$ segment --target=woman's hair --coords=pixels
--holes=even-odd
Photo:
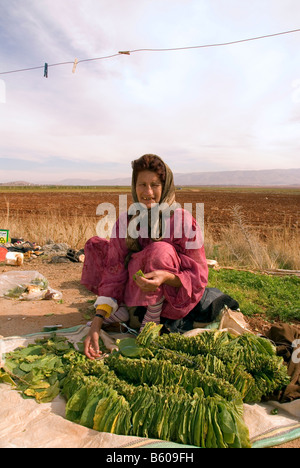
[[[166,169],[164,164],[161,159],[157,156],[153,154],[146,154],[136,160],[132,161],[131,165],[132,165],[133,172],[135,181],[136,181],[138,173],[145,170],[152,171],[156,173],[159,177],[163,185],[166,179]]]

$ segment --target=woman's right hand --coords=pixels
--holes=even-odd
[[[102,324],[103,320],[99,317],[95,317],[91,325],[90,331],[89,332],[84,342],[84,352],[86,356],[90,359],[96,359],[100,357],[101,353],[99,347],[99,337]]]

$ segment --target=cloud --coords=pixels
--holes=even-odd
[[[72,72],[72,60],[104,56],[128,49],[176,47],[229,41],[295,28],[294,19],[299,8],[297,0],[287,0],[284,9],[278,0],[256,1],[243,6],[236,0],[221,2],[188,1],[179,0],[159,2],[136,0],[107,2],[92,0],[81,2],[50,0],[39,1],[0,0],[2,14],[0,20],[0,39],[3,46],[0,51],[1,70],[37,66],[42,69],[8,75],[0,75],[0,158],[14,160],[14,165],[24,175],[29,163],[36,164],[41,174],[47,175],[81,173],[92,174],[102,168],[107,177],[124,174],[131,160],[147,152],[159,153],[178,172],[200,170],[245,169],[297,167],[298,163],[299,108],[297,84],[299,80],[297,34],[225,47],[171,52],[138,52],[109,59],[78,63],[75,75]],[[71,64],[49,67],[49,78],[43,78],[43,65],[66,61]],[[6,161],[9,176],[14,167]],[[1,99],[5,88],[5,103]]]

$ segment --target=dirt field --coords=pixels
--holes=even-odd
[[[79,325],[86,324],[88,320],[88,315],[92,316],[91,309],[92,304],[87,301],[95,299],[95,295],[91,293],[84,287],[80,283],[82,264],[73,262],[58,264],[52,264],[39,258],[31,261],[25,261],[23,265],[19,267],[10,266],[6,265],[0,266],[0,274],[10,271],[31,270],[37,271],[46,277],[51,288],[62,292],[63,297],[61,302],[51,300],[33,301],[19,301],[0,298],[0,335],[5,336],[21,335],[39,332],[47,325],[61,325],[65,328]]]
[[[232,222],[232,208],[236,205],[240,205],[248,226],[257,229],[266,234],[272,230],[287,227],[297,229],[299,225],[300,215],[300,190],[266,189],[226,189],[201,188],[197,189],[183,189],[177,191],[176,198],[182,207],[186,203],[191,203],[194,211],[197,203],[204,203],[204,218],[205,226],[218,233],[223,226],[229,226]],[[119,197],[120,193],[127,196],[128,206],[133,202],[129,191],[106,191],[102,188],[97,191],[81,191],[77,190],[67,191],[37,191],[30,192],[26,190],[17,193],[0,192],[0,216],[6,214],[9,208],[9,218],[32,216],[57,212],[69,217],[84,215],[90,217],[96,217],[97,206],[101,203],[109,202],[116,206],[118,215]]]

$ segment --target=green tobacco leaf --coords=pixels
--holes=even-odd
[[[133,276],[133,278],[135,281],[137,276],[144,277],[145,277],[144,272],[143,274],[142,270],[138,270]]]
[[[36,400],[40,403],[44,403],[51,402],[55,397],[59,395],[60,390],[58,381],[56,381],[54,385],[50,386],[46,389],[42,391],[37,391],[36,395],[35,396]]]
[[[9,373],[5,372],[5,371],[0,369],[0,383],[6,383],[15,386],[16,384],[12,378]]]
[[[13,359],[20,359],[24,358],[28,356],[40,356],[45,353],[44,352],[43,346],[39,345],[28,345],[28,347],[18,348],[12,352],[8,353],[7,357],[13,357]]]
[[[154,340],[158,338],[161,329],[163,325],[157,325],[153,322],[147,322],[144,327],[141,333],[138,335],[137,339],[137,343],[141,346],[145,347],[149,347]]]
[[[121,340],[120,340],[118,345],[120,351],[123,356],[128,357],[137,357],[141,355],[142,350],[138,345],[135,338],[126,338]]]
[[[80,420],[80,424],[84,426],[89,428],[93,428],[94,420],[94,416],[96,408],[101,397],[100,396],[96,396],[89,401],[83,411]]]

